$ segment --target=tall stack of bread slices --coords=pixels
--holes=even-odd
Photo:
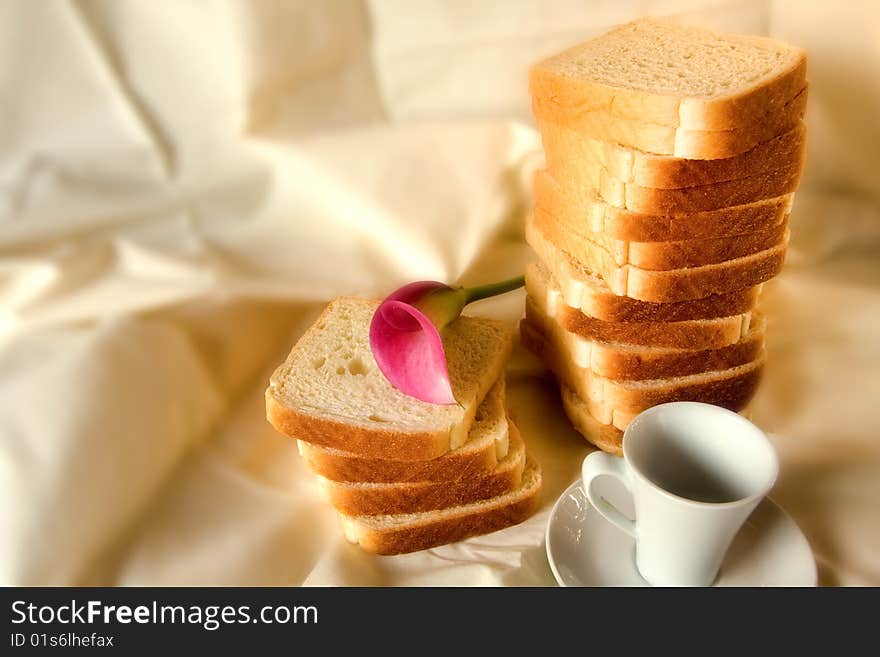
[[[577,429],[595,445],[614,454],[621,451],[622,432],[636,413],[659,403],[683,400],[703,401],[742,411],[756,390],[764,362],[764,320],[756,308],[761,285],[781,271],[788,240],[788,216],[803,165],[805,148],[806,58],[802,50],[766,38],[726,35],[654,19],[641,19],[536,64],[529,73],[532,104],[548,163],[534,178],[534,208],[525,233],[539,260],[527,268],[527,310],[521,326],[522,343],[542,357],[560,382],[564,408]]]
[[[293,348],[286,361],[274,373],[266,392],[267,418],[278,431],[298,440],[300,452],[340,517],[347,539],[376,554],[393,554],[416,551],[501,529],[525,520],[538,506],[542,480],[540,468],[526,453],[524,442],[506,410],[504,374],[513,339],[512,327],[500,321],[463,316],[444,329],[443,340],[453,392],[458,404],[439,405],[422,402],[393,388],[376,365],[370,346],[369,325],[379,302],[355,298],[336,298]]]

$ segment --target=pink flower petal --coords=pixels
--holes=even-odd
[[[416,300],[444,284],[425,281],[404,286],[382,302],[373,317],[370,328],[370,344],[375,359],[380,369],[391,384],[406,394],[428,403],[443,404],[456,403],[451,387],[443,344],[438,330],[424,314],[404,300]]]

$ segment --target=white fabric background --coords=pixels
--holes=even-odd
[[[521,237],[530,173],[541,161],[539,140],[530,125],[525,68],[537,58],[641,14],[677,14],[701,24],[776,36],[804,45],[810,54],[809,165],[794,211],[792,251],[784,274],[768,288],[770,366],[755,405],[754,420],[773,433],[784,464],[775,496],[804,529],[815,551],[824,584],[880,584],[880,342],[880,84],[880,10],[875,2],[575,0],[445,1],[195,2],[7,0],[0,4],[0,519],[0,584],[552,584],[542,547],[547,508],[576,474],[588,447],[567,425],[553,387],[522,353],[511,362],[509,403],[529,446],[545,467],[546,486],[543,510],[521,527],[407,557],[375,558],[346,544],[298,458],[293,442],[276,435],[263,419],[263,393],[269,373],[328,299],[337,294],[381,294],[418,277],[475,284],[516,274],[530,257]],[[516,320],[522,309],[522,294],[483,303],[476,311]]]

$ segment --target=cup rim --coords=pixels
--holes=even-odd
[[[656,405],[638,414],[630,423],[624,431],[622,443],[623,457],[630,472],[634,473],[639,479],[661,494],[676,501],[707,508],[730,508],[738,506],[743,506],[765,497],[776,483],[779,473],[779,460],[777,452],[764,431],[740,414],[716,405],[691,401],[678,401]],[[675,494],[658,485],[640,470],[627,453],[627,443],[626,438],[632,428],[641,417],[654,415],[672,406],[679,407],[688,406],[692,407],[698,406],[721,415],[725,415],[756,433],[764,442],[772,459],[770,475],[767,482],[759,492],[728,502],[706,502],[695,500]]]

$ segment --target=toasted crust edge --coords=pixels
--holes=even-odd
[[[645,349],[625,350],[616,347],[615,343],[605,343],[596,340],[584,339],[594,343],[590,356],[590,369],[600,377],[622,381],[654,380],[728,369],[749,363],[757,359],[763,349],[765,332],[763,321],[759,321],[756,331],[751,329],[738,342],[720,347],[702,349],[645,347]],[[549,320],[535,305],[531,299],[527,299],[526,321],[531,325],[540,326]]]
[[[531,456],[527,456],[526,469],[535,469],[538,480],[533,488],[522,490],[501,506],[493,505],[491,500],[482,501],[486,506],[473,510],[460,509],[458,513],[438,520],[431,520],[426,517],[420,522],[414,524],[378,529],[361,522],[356,518],[340,516],[349,529],[346,533],[347,538],[369,552],[380,555],[391,555],[409,553],[460,541],[473,536],[483,535],[521,523],[533,515],[540,503],[543,482],[540,466]]]
[[[446,481],[461,476],[482,476],[492,471],[498,463],[494,442],[489,442],[483,449],[472,451],[461,449],[450,451],[435,459],[406,461],[399,461],[363,456],[339,449],[336,454],[326,451],[323,446],[300,442],[300,452],[312,471],[330,480],[367,483],[403,483],[429,481]]]
[[[591,412],[597,411],[606,416],[597,419],[608,421],[623,429],[620,420],[614,421],[615,416],[629,418],[634,414],[656,405],[676,401],[701,401],[737,411],[745,407],[755,394],[763,372],[764,356],[762,351],[754,361],[741,366],[742,371],[734,372],[726,370],[714,373],[720,375],[705,381],[691,381],[670,386],[650,387],[639,387],[639,381],[610,380],[600,376],[602,388],[601,402],[590,402]],[[583,380],[563,364],[564,355],[557,352],[556,347],[547,340],[539,328],[533,326],[527,320],[521,323],[521,341],[524,347],[541,358],[560,383],[569,387],[588,402],[590,390],[583,385],[593,386],[589,379]],[[584,375],[589,378],[590,370],[584,370]]]
[[[535,172],[533,180],[534,206],[557,217],[567,225],[586,231],[606,233],[610,238],[635,242],[661,242],[728,237],[751,233],[778,225],[784,221],[790,210],[792,194],[742,205],[701,212],[665,215],[637,212],[609,205],[599,197],[597,192],[572,194],[572,190],[564,187],[547,169],[540,169]]]
[[[465,476],[461,473],[449,481],[392,483],[375,487],[351,487],[339,482],[325,482],[326,490],[331,503],[337,511],[349,516],[407,514],[458,506],[503,495],[516,489],[520,484],[525,463],[525,448],[517,428],[510,422],[510,430],[513,450],[508,463],[499,463],[497,470],[474,477]]]
[[[779,273],[784,263],[789,235],[786,231],[784,242],[775,247],[746,256],[708,265],[682,269],[661,271],[640,269],[631,265],[617,266],[612,264],[610,254],[598,244],[594,247],[597,251],[591,263],[586,263],[597,269],[596,274],[600,276],[614,293],[649,302],[669,302],[703,298],[715,294],[722,294],[753,287],[767,281]],[[572,256],[559,246],[552,236],[546,235],[531,216],[527,219],[526,239],[546,263],[545,254],[540,242],[545,242],[559,252],[557,258],[572,261]],[[570,274],[571,264],[563,261],[560,266],[554,263],[547,263],[557,278]],[[557,271],[563,267],[566,271]]]
[[[673,322],[715,319],[745,314],[753,309],[757,302],[760,290],[759,286],[692,300],[663,303],[641,301],[612,293],[600,278],[596,280],[600,288],[575,295],[577,306],[570,305],[572,295],[562,297],[567,306],[599,321],[620,323]],[[547,267],[542,262],[527,266],[526,275],[526,284],[528,289],[531,266]]]
[[[315,416],[285,406],[275,398],[270,387],[265,394],[267,419],[277,431],[287,436],[308,442],[353,452],[363,456],[403,461],[431,459],[441,456],[449,451],[450,434],[448,430],[440,432],[403,432],[384,429],[370,429],[351,425],[345,422]]]
[[[640,188],[667,189],[683,189],[741,179],[760,173],[787,168],[803,161],[806,148],[806,126],[802,121],[789,131],[758,144],[750,150],[732,157],[712,160],[696,160],[656,155],[619,145],[592,139],[596,143],[585,144],[574,131],[549,121],[537,121],[546,156],[547,169],[560,179],[577,178],[576,171],[586,160],[605,169],[609,177],[623,183],[633,183]]]
[[[601,423],[591,415],[585,403],[569,388],[563,384],[560,384],[560,394],[564,412],[577,432],[589,442],[601,450],[618,456],[622,456],[623,431],[613,425]]]

